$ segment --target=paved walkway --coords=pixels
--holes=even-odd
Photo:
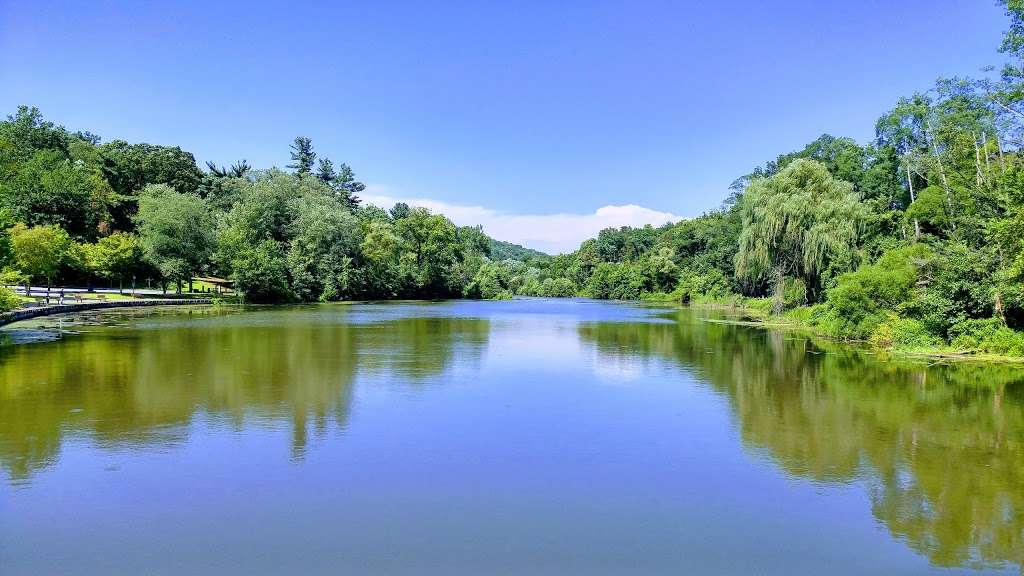
[[[23,308],[0,314],[0,326],[23,320],[42,316],[98,309],[126,307],[211,304],[213,300],[200,298],[190,299],[162,299],[140,300],[127,300],[56,305]]]

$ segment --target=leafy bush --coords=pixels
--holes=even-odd
[[[232,262],[233,272],[232,276],[236,287],[245,297],[245,301],[258,303],[277,302],[293,300],[294,296],[289,288],[287,281],[287,262],[277,243],[271,240],[266,240],[252,247],[245,248],[238,252]]]
[[[878,324],[868,339],[873,345],[885,348],[912,349],[921,349],[941,344],[940,340],[930,333],[924,323],[918,320],[901,317],[890,311],[882,322]]]
[[[1018,332],[1006,326],[1000,319],[992,318],[981,320],[977,319],[960,322],[951,327],[949,331],[952,346],[959,351],[974,352],[1012,356],[1024,356],[1024,333]]]
[[[840,276],[836,285],[827,294],[825,305],[814,318],[814,322],[827,333],[835,337],[851,339],[869,339],[883,322],[892,319],[886,312],[898,312],[904,305],[915,297],[915,288],[921,268],[933,258],[931,250],[923,244],[916,244],[885,253],[876,263],[862,266],[855,271]]]
[[[686,302],[693,300],[717,300],[728,297],[732,293],[730,280],[721,272],[715,268],[703,273],[697,273],[690,270],[684,270],[680,277],[679,283],[675,291],[679,296],[679,300]]]
[[[643,273],[641,267],[632,263],[613,263],[603,262],[596,267],[587,285],[587,293],[591,298],[605,299],[638,300],[650,287],[650,281]]]
[[[941,187],[933,185],[925,188],[919,192],[917,198],[908,208],[905,214],[908,222],[917,220],[929,230],[939,231],[948,227],[950,223],[947,208],[946,196],[945,192]]]
[[[803,280],[794,278],[787,278],[784,283],[783,298],[784,309],[792,309],[807,304],[807,292],[806,285]]]
[[[543,284],[536,278],[530,277],[525,279],[522,283],[516,290],[516,294],[526,296],[543,296]]]
[[[541,288],[541,295],[548,297],[574,297],[578,292],[576,285],[568,278],[558,277],[560,278],[548,278],[543,281]]]
[[[503,263],[485,262],[465,290],[465,295],[471,298],[486,299],[500,299],[507,293],[511,299],[511,292],[510,288],[511,276],[508,268]]]
[[[927,283],[915,300],[906,303],[903,315],[920,318],[932,333],[952,339],[949,333],[952,326],[968,320],[991,318],[994,313],[994,298],[995,286],[991,272],[992,264],[990,256],[959,243],[949,243],[923,267],[923,275]]]
[[[812,306],[802,306],[793,308],[789,310],[784,314],[785,318],[795,324],[806,325],[812,324],[816,314],[819,314],[822,307],[822,305],[814,305]]]
[[[0,312],[6,312],[18,308],[21,304],[21,300],[13,290],[5,287],[0,287]]]

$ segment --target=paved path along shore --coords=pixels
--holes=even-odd
[[[191,305],[212,304],[212,299],[194,298],[190,299],[176,299],[128,300],[101,302],[80,303],[44,306],[19,309],[0,314],[0,326],[23,320],[56,314],[76,312],[99,309],[127,307],[180,305]]]

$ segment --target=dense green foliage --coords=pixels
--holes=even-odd
[[[817,301],[822,285],[833,270],[850,270],[857,258],[856,244],[864,210],[850,183],[833,178],[824,164],[813,160],[798,159],[771,177],[754,179],[747,188],[741,207],[742,227],[736,259],[736,275],[748,284],[769,277],[773,286],[776,313],[782,312],[786,277],[803,280],[809,302]]]
[[[782,155],[736,180],[732,195],[722,208],[697,218],[658,228],[606,230],[569,255],[552,258],[547,268],[576,285],[577,293],[598,298],[663,298],[743,303],[776,312],[838,338],[869,340],[879,345],[923,350],[947,346],[960,351],[1024,355],[1024,161],[1019,149],[1024,123],[1024,3],[1003,2],[1012,25],[1000,50],[1012,57],[996,79],[940,79],[932,90],[901,99],[877,121],[875,140],[863,146],[850,139],[824,135],[797,152]]]
[[[297,137],[292,144],[290,170],[252,170],[244,160],[225,168],[208,163],[205,171],[181,148],[114,141],[104,144],[92,133],[71,132],[44,120],[36,108],[21,107],[0,126],[0,264],[31,279],[62,282],[123,281],[127,276],[181,284],[199,273],[230,278],[248,302],[321,301],[344,299],[545,296],[747,302],[800,320],[836,337],[873,341],[886,346],[927,347],[944,344],[985,352],[1015,351],[1024,321],[1024,157],[1020,153],[1024,124],[1024,4],[1003,2],[1011,23],[1000,50],[1011,59],[994,77],[940,79],[933,89],[901,99],[877,120],[875,140],[866,144],[825,134],[798,151],[782,155],[736,180],[724,206],[702,216],[659,227],[605,229],[570,254],[551,256],[488,238],[479,227],[459,227],[443,216],[400,203],[387,210],[359,202],[363,187],[349,166],[317,156],[310,138]]]
[[[317,156],[311,140],[300,136],[291,144],[291,170],[253,170],[243,159],[227,168],[209,162],[205,171],[197,167],[194,157],[180,148],[113,141],[103,145],[95,134],[70,132],[45,120],[37,109],[22,106],[0,126],[0,269],[10,270],[25,281],[92,284],[95,280],[123,286],[127,280],[182,286],[200,274],[228,277],[248,302],[268,302],[390,298],[507,297],[527,283],[536,294],[546,293],[537,268],[523,264],[547,255],[487,237],[479,227],[458,227],[445,217],[400,203],[389,210],[362,204],[358,196],[365,188],[348,165]],[[546,286],[550,294],[571,295],[576,288],[549,282]]]
[[[539,251],[527,248],[508,242],[498,240],[491,238],[489,242],[490,257],[495,260],[517,260],[523,262],[533,259],[538,259],[543,258],[547,255]]]

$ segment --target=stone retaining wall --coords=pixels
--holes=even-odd
[[[212,304],[212,299],[164,299],[108,301],[45,306],[19,309],[0,314],[0,326],[23,320],[56,314],[76,312],[99,309],[126,307]]]

